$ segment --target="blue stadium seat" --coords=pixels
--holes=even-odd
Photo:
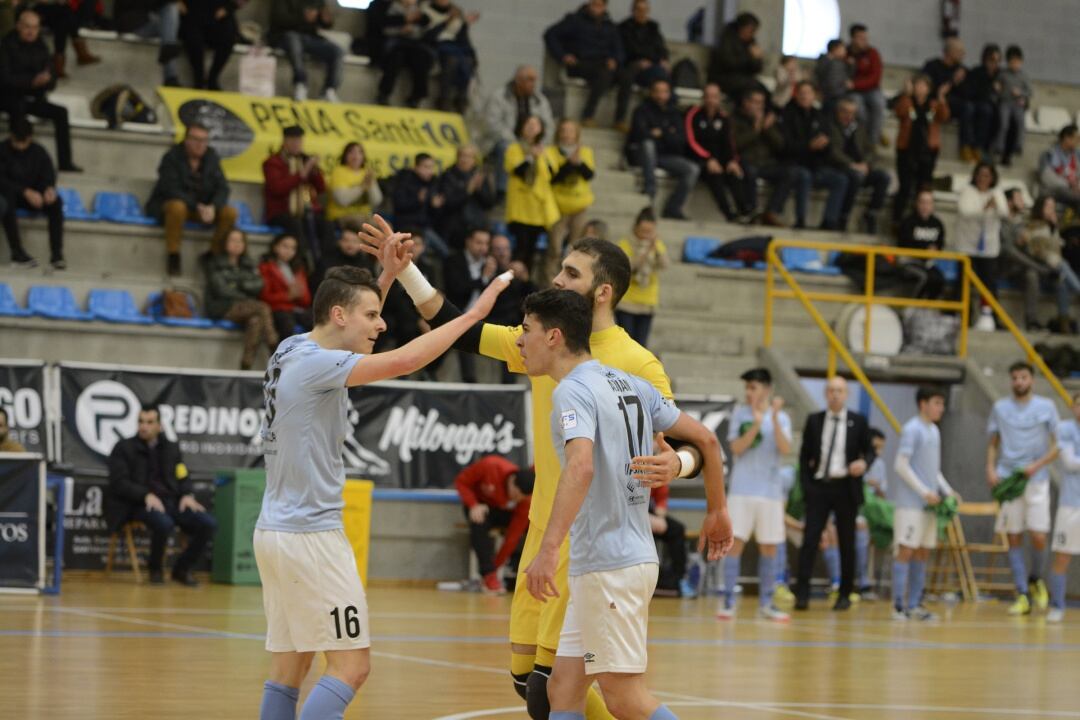
[[[212,328],[216,325],[212,319],[197,316],[194,299],[189,293],[185,293],[192,314],[192,318],[184,318],[168,317],[164,315],[163,294],[159,292],[151,294],[148,298],[148,312],[155,321],[163,325],[174,327]]]
[[[145,215],[139,202],[134,194],[130,193],[104,191],[96,193],[93,206],[94,213],[104,220],[124,224],[148,226],[157,224],[156,220]]]
[[[277,235],[282,233],[283,229],[279,227],[257,223],[251,210],[247,203],[240,201],[235,201],[229,204],[236,209],[238,214],[236,227],[246,233]]]
[[[139,312],[133,298],[127,290],[105,289],[95,289],[90,291],[88,298],[88,309],[95,319],[116,323],[148,325],[153,323],[153,319]]]
[[[16,301],[13,293],[10,287],[5,283],[0,283],[0,316],[24,317],[33,315],[32,310],[21,308]]]
[[[227,330],[239,330],[240,326],[233,322],[228,320],[219,320],[214,322],[214,327]]]
[[[822,263],[819,251],[810,248],[790,247],[782,247],[781,252],[781,258],[785,266],[790,269],[811,274],[828,275],[840,275],[842,270],[834,265],[826,265]]]
[[[81,197],[77,191],[72,188],[58,187],[57,192],[63,204],[63,213],[65,218],[69,220],[84,221],[97,221],[101,219],[97,214],[89,211],[84,205]]]
[[[38,315],[54,319],[87,321],[93,319],[93,315],[80,309],[77,304],[69,288],[65,287],[43,286],[34,286],[29,289],[27,305],[29,310]]]
[[[942,274],[948,283],[954,283],[958,280],[960,273],[960,262],[952,260],[936,260],[934,265]]]
[[[685,239],[683,249],[683,261],[688,263],[701,264],[714,267],[733,269],[741,269],[745,267],[743,262],[710,257],[710,253],[720,247],[723,242],[715,238],[690,236]]]

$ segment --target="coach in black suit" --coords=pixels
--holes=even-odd
[[[444,281],[446,298],[458,308],[468,308],[496,275],[497,261],[490,253],[491,234],[487,229],[475,228],[469,231],[465,240],[464,249],[449,256],[444,263]],[[468,383],[476,383],[475,359],[472,354],[459,352],[458,356],[461,368],[462,380]]]
[[[804,427],[800,457],[800,479],[806,501],[806,520],[803,541],[799,555],[796,595],[796,609],[805,610],[808,606],[810,581],[821,535],[827,523],[830,512],[834,513],[841,561],[841,582],[834,610],[847,610],[850,606],[850,596],[854,589],[855,565],[855,531],[856,517],[863,498],[863,478],[873,454],[868,422],[862,415],[846,409],[848,392],[846,380],[835,375],[826,384],[827,410],[809,416]]]

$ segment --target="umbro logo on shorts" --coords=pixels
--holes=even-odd
[[[595,655],[592,653],[585,653],[583,657],[585,663],[591,663],[595,662]]]

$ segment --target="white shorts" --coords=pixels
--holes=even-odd
[[[584,658],[586,675],[612,672],[632,674],[644,673],[647,666],[647,634],[649,607],[658,577],[658,564],[646,563],[616,570],[590,573],[569,578],[570,596],[564,619],[557,652],[558,657]]]
[[[901,547],[932,549],[937,546],[937,518],[935,512],[914,508],[896,508],[894,512],[894,549]]]
[[[1059,506],[1055,519],[1052,543],[1052,551],[1072,555],[1080,555],[1080,507]]]
[[[365,593],[360,580],[353,551],[343,530],[303,533],[282,532],[256,529],[254,536],[254,551],[262,583],[264,609],[267,621],[266,649],[271,652],[304,652],[369,648],[370,644],[369,620]]]
[[[1050,513],[1050,485],[1049,481],[1035,482],[1029,481],[1022,496],[1002,504],[995,526],[995,532],[1004,532],[1008,534],[1019,534],[1025,531],[1047,533],[1051,530]]]
[[[784,503],[780,500],[753,496],[736,495],[728,497],[728,512],[732,522],[734,537],[745,543],[753,537],[759,544],[776,545],[784,542],[786,537],[784,521]]]

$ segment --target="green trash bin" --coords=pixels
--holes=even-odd
[[[261,585],[253,548],[253,535],[261,507],[265,484],[265,469],[243,469],[228,471],[219,475],[219,482],[214,501],[214,514],[218,523],[218,529],[213,546],[212,581],[220,583],[246,585]]]

